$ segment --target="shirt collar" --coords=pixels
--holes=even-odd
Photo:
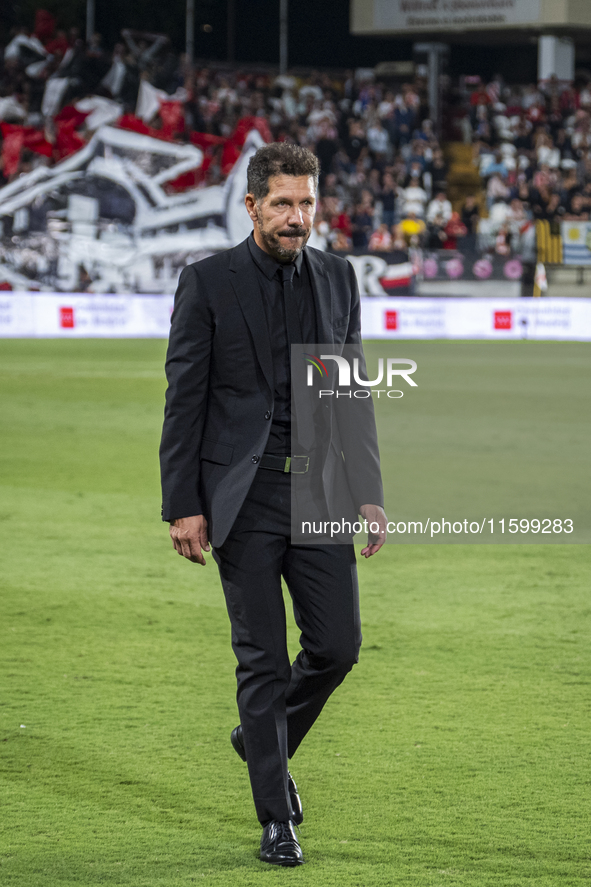
[[[251,255],[257,266],[265,275],[268,279],[272,279],[277,273],[277,269],[283,267],[283,264],[278,262],[270,255],[260,248],[254,239],[254,235],[252,231],[248,239],[248,244]],[[303,249],[292,264],[295,266],[295,272],[298,277],[301,273],[303,257]]]

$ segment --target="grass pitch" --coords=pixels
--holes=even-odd
[[[100,884],[160,887],[205,884],[239,887],[279,882],[317,887],[439,886],[504,887],[588,884],[591,871],[589,844],[590,657],[588,640],[590,546],[389,546],[360,568],[364,638],[361,661],[332,699],[292,764],[306,810],[301,838],[307,865],[293,871],[266,867],[256,859],[259,837],[245,767],[230,747],[229,732],[237,722],[230,632],[216,569],[211,557],[205,570],[176,556],[159,519],[157,451],[162,412],[164,343],[156,341],[4,341],[0,343],[2,588],[0,624],[0,766],[2,782],[0,882],[7,887],[93,887]]]

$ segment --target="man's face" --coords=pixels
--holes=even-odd
[[[254,224],[254,238],[258,246],[282,264],[294,261],[301,252],[308,240],[312,229],[316,206],[316,197],[313,177],[281,175],[269,177],[269,193],[261,200],[257,202],[252,194],[247,194],[245,200],[247,210]]]

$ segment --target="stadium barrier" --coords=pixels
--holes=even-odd
[[[496,340],[527,338],[535,339],[591,341],[591,298],[516,299],[512,298],[454,298],[362,297],[362,330],[365,339],[394,339],[463,338]],[[115,295],[13,292],[0,293],[0,337],[25,338],[45,337],[76,338],[167,338],[173,304],[172,295]]]

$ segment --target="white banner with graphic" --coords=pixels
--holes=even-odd
[[[483,338],[500,340],[520,338],[591,341],[591,298],[454,298],[364,297],[362,301],[362,331],[365,339]],[[16,292],[0,292],[0,337],[127,338],[144,337],[167,338],[173,303],[172,295],[106,295]]]

